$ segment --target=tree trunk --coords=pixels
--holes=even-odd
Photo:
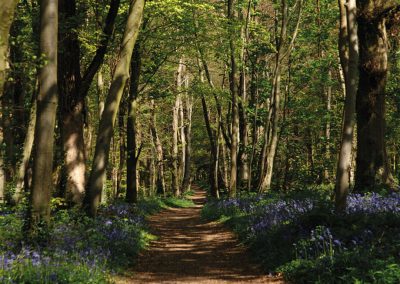
[[[230,40],[229,38],[230,46],[230,70],[229,77],[231,97],[232,102],[231,123],[232,130],[231,133],[231,156],[230,154],[231,162],[230,174],[229,197],[236,197],[237,185],[238,154],[239,138],[239,122],[238,99],[238,89],[237,82],[238,84],[237,74],[236,51],[234,33],[234,29],[230,33]],[[233,29],[234,22],[235,18],[234,7],[235,9],[235,0],[228,0],[228,20],[232,26],[229,28]]]
[[[156,160],[157,165],[156,168],[157,173],[156,174],[156,189],[158,194],[162,194],[164,197],[166,193],[165,179],[164,176],[164,156],[162,147],[161,142],[158,135],[156,125],[156,123],[155,106],[153,98],[151,101],[151,115],[150,128],[152,136],[157,159]]]
[[[191,133],[192,123],[193,103],[193,99],[190,95],[186,95],[186,99],[184,111],[184,117],[186,121],[184,125],[185,147],[185,152],[184,150],[185,157],[184,170],[182,186],[182,191],[183,193],[190,190],[191,182],[191,154],[192,156],[191,150],[192,152],[191,145]]]
[[[137,167],[138,157],[136,153],[137,149],[137,133],[136,129],[137,111],[138,104],[137,103],[139,88],[139,83],[141,71],[141,52],[139,42],[135,46],[131,63],[131,80],[129,97],[128,102],[128,111],[127,134],[127,146],[128,150],[127,161],[127,182],[126,201],[130,203],[136,203],[138,199],[137,176]]]
[[[37,103],[37,119],[35,131],[34,144],[35,150],[33,160],[33,180],[31,196],[30,228],[33,230],[41,224],[50,222],[50,202],[53,186],[52,174],[53,170],[53,153],[54,135],[56,115],[58,99],[57,90],[57,40],[58,36],[57,32],[58,24],[58,0],[42,0],[40,6],[41,21],[40,38],[40,52],[44,55],[47,60],[46,64],[41,68],[39,76],[39,93]]]
[[[356,98],[358,83],[358,63],[359,53],[357,29],[357,13],[356,0],[347,0],[346,10],[343,8],[344,4],[344,0],[339,0],[340,13],[341,13],[339,45],[341,65],[345,75],[345,89],[346,97],[344,109],[342,137],[337,168],[335,192],[335,207],[338,212],[343,212],[346,207],[346,201],[350,186],[350,172],[352,155],[352,151],[355,121]],[[347,55],[346,49],[349,51]],[[347,19],[342,19],[344,17]]]
[[[2,2],[2,8],[0,12],[0,78],[0,147],[1,145],[0,152],[0,203],[4,203],[5,187],[4,155],[3,144],[4,135],[3,122],[3,98],[4,86],[6,78],[6,72],[8,68],[7,58],[8,52],[9,38],[10,28],[14,17],[14,13],[18,0],[6,0]]]
[[[201,98],[202,104],[203,114],[210,143],[210,150],[211,152],[210,159],[209,176],[211,196],[215,198],[219,198],[218,174],[218,147],[216,139],[211,126],[210,117],[206,101],[203,94]]]
[[[172,146],[172,188],[174,196],[179,196],[180,194],[179,172],[178,157],[178,145],[179,123],[179,115],[182,98],[181,92],[182,88],[184,67],[182,58],[181,57],[179,64],[177,73],[176,84],[178,94],[176,95],[175,102],[173,109],[172,128],[173,133]]]
[[[107,166],[110,147],[110,143],[114,129],[115,121],[126,82],[129,76],[129,67],[134,47],[139,31],[144,5],[144,0],[132,0],[124,34],[119,58],[107,98],[104,111],[99,124],[99,132],[97,137],[96,148],[89,180],[89,183],[86,201],[86,205],[90,216],[96,216],[105,177],[105,171]]]
[[[121,104],[118,118],[119,136],[119,165],[117,179],[117,186],[116,195],[113,197],[117,199],[122,191],[122,182],[123,172],[125,167],[126,155],[126,144],[127,132],[125,127],[126,105],[125,103]]]
[[[260,162],[260,176],[258,188],[259,193],[270,189],[272,180],[274,161],[278,144],[281,109],[281,84],[282,60],[290,54],[292,50],[298,33],[301,15],[303,0],[298,0],[297,3],[298,11],[296,24],[293,33],[290,37],[290,42],[286,43],[288,40],[288,36],[287,32],[289,17],[289,7],[286,0],[282,0],[282,7],[281,5],[282,14],[281,27],[279,39],[277,42],[277,53],[275,57],[275,61],[272,93],[267,120],[265,124],[264,144],[263,147]]]
[[[59,46],[62,46],[58,55],[59,60],[58,69],[58,79],[61,123],[61,134],[64,153],[64,169],[66,184],[66,200],[78,205],[82,203],[85,188],[86,158],[84,139],[84,115],[85,101],[78,91],[81,83],[80,66],[80,50],[77,31],[76,33],[77,24],[73,24],[77,15],[75,0],[59,0],[59,8],[60,22],[65,26],[72,26],[71,30],[63,28],[59,30]]]
[[[28,168],[30,158],[34,141],[34,137],[36,121],[37,109],[37,104],[36,93],[33,96],[31,109],[28,128],[26,132],[25,140],[23,146],[23,151],[21,160],[18,168],[16,180],[15,192],[13,198],[13,202],[17,205],[21,201],[25,178],[26,172]]]
[[[385,136],[385,89],[387,80],[388,66],[388,41],[386,31],[386,18],[380,13],[390,1],[374,0],[357,1],[358,12],[358,33],[360,50],[359,65],[359,83],[358,87],[356,108],[357,116],[357,129],[358,135],[357,146],[355,191],[364,192],[377,189],[377,186],[382,185],[393,187],[394,182],[390,172],[389,164],[386,151]]]

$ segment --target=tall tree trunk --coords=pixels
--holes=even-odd
[[[190,190],[191,178],[191,157],[192,153],[191,144],[191,134],[192,124],[193,102],[193,98],[189,95],[187,95],[185,104],[184,113],[185,125],[184,123],[185,149],[184,153],[185,155],[184,172],[183,176],[182,187],[182,191],[183,193]]]
[[[390,1],[374,0],[358,0],[357,5],[359,13],[357,18],[358,22],[358,33],[360,49],[359,66],[359,83],[358,87],[356,109],[357,115],[358,135],[357,146],[355,191],[362,192],[375,189],[378,185],[394,186],[394,182],[391,174],[386,151],[385,136],[385,89],[387,80],[388,64],[388,40],[386,30],[386,18],[382,13]]]
[[[172,188],[174,196],[179,196],[180,194],[179,172],[179,168],[178,161],[179,161],[178,154],[178,146],[179,122],[180,109],[182,98],[182,94],[180,93],[182,89],[183,81],[183,75],[184,69],[183,60],[181,57],[179,64],[177,73],[176,84],[178,94],[176,95],[175,102],[173,109],[172,128],[173,133],[172,146]]]
[[[330,116],[329,116],[326,122],[325,129],[326,144],[325,151],[326,151],[325,156],[326,161],[330,161],[331,159],[331,120]],[[332,108],[332,85],[331,87],[330,85],[326,87],[326,110],[329,115],[331,114]],[[324,182],[329,183],[330,183],[330,166],[329,164],[325,166],[324,173]],[[328,80],[331,81],[332,79],[332,72],[329,68],[328,75]]]
[[[210,159],[209,176],[211,196],[215,198],[219,198],[218,174],[218,147],[215,135],[212,130],[209,112],[206,100],[203,94],[201,98],[204,120],[205,120],[206,128],[210,143],[210,148],[211,152]]]
[[[155,106],[153,98],[151,101],[151,109],[150,128],[154,145],[156,157],[156,165],[157,163],[156,170],[156,183],[157,193],[165,196],[166,192],[165,180],[164,175],[164,157],[162,145],[157,132],[156,123]]]
[[[0,79],[0,203],[4,203],[5,187],[4,155],[3,144],[4,135],[3,122],[3,96],[4,88],[6,77],[6,72],[8,68],[7,58],[8,54],[9,37],[10,29],[14,17],[14,13],[18,2],[17,0],[6,0],[1,2],[2,7],[0,13]]]
[[[30,228],[33,230],[41,224],[50,222],[50,202],[53,186],[52,174],[53,170],[53,153],[54,135],[56,115],[58,101],[57,86],[57,40],[58,36],[57,32],[58,24],[58,0],[42,0],[40,6],[41,21],[40,38],[40,52],[44,55],[47,60],[46,64],[41,68],[39,75],[39,93],[37,103],[37,119],[35,131],[34,144],[35,149],[33,160],[33,180],[31,196]]]
[[[127,161],[127,185],[126,198],[127,202],[132,203],[136,203],[138,199],[137,176],[137,169],[138,155],[136,154],[137,148],[137,142],[136,119],[137,115],[139,84],[140,77],[141,71],[141,52],[139,43],[136,43],[131,63],[131,80],[129,97],[128,102],[128,111],[127,134],[127,146],[128,150]]]
[[[275,57],[275,61],[272,93],[267,120],[265,126],[264,143],[260,160],[260,176],[258,188],[259,193],[270,189],[272,180],[274,162],[278,144],[281,110],[281,84],[282,60],[290,54],[293,48],[295,40],[297,36],[299,28],[303,1],[299,0],[296,3],[298,8],[295,28],[290,38],[289,43],[285,43],[288,41],[288,36],[287,32],[289,17],[289,7],[286,0],[282,0],[281,9],[282,12],[281,27],[279,38],[277,42],[277,53]]]
[[[357,13],[356,0],[347,0],[346,11],[344,8],[344,0],[339,0],[340,11],[341,15],[339,39],[340,60],[345,77],[345,89],[346,97],[344,109],[342,137],[338,162],[337,167],[335,193],[335,206],[337,211],[341,212],[345,210],[346,206],[346,201],[350,186],[350,172],[352,155],[352,151],[355,121],[356,98],[358,83],[358,63],[359,53],[357,29]]]
[[[119,165],[117,179],[117,187],[116,194],[113,198],[118,198],[119,195],[122,191],[122,182],[123,172],[125,167],[126,157],[126,144],[127,132],[125,127],[126,105],[124,102],[123,104],[121,104],[119,113],[118,117],[119,137]]]
[[[107,98],[104,111],[99,124],[99,131],[96,143],[96,148],[92,168],[90,175],[86,201],[89,215],[96,216],[105,177],[105,171],[107,166],[110,147],[110,143],[114,129],[115,121],[126,82],[129,77],[129,68],[134,47],[139,31],[144,5],[144,0],[131,0],[130,9],[122,42],[120,54],[119,58]]]
[[[180,187],[181,193],[183,190],[182,188],[184,175],[186,160],[186,143],[185,126],[186,122],[185,121],[185,107],[184,105],[187,98],[187,94],[185,90],[185,94],[182,94],[179,106],[179,119],[180,123],[179,125],[181,150],[179,154],[180,155],[179,164],[178,162],[179,168],[178,173],[179,177]],[[185,89],[186,91],[187,89],[186,83],[188,78],[186,73],[183,79],[185,85]]]
[[[85,188],[86,158],[84,139],[84,113],[85,103],[84,98],[78,91],[81,83],[80,66],[80,51],[77,30],[76,19],[77,13],[75,0],[59,0],[59,8],[60,22],[64,25],[59,31],[59,46],[63,47],[59,50],[58,79],[61,121],[61,134],[64,153],[64,169],[66,184],[66,200],[78,205],[82,203]],[[65,26],[72,26],[66,30]]]
[[[234,23],[235,19],[235,15],[234,11],[235,5],[235,0],[228,0],[228,14],[227,16],[230,23],[230,36],[229,40],[230,50],[230,68],[229,77],[231,97],[232,102],[231,123],[232,127],[231,136],[231,156],[230,154],[231,161],[230,176],[229,197],[236,197],[237,185],[237,175],[238,157],[239,135],[239,121],[238,98],[238,85],[236,55]]]

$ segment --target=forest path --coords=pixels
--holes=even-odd
[[[207,222],[200,218],[201,209],[205,201],[206,193],[194,185],[194,195],[190,197],[196,205],[189,208],[170,208],[150,217],[148,221],[153,234],[159,238],[151,243],[149,248],[140,255],[136,266],[128,272],[130,276],[120,277],[116,282],[120,284],[125,283],[283,283],[281,278],[266,277],[259,268],[252,263],[246,250],[229,230],[217,222]]]

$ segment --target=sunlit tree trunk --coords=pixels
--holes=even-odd
[[[156,189],[158,194],[161,194],[165,196],[166,192],[166,189],[164,173],[164,157],[162,145],[157,132],[156,123],[156,121],[155,106],[153,98],[151,101],[151,107],[150,128],[151,132],[154,146],[155,149],[156,161],[155,173],[156,177]]]
[[[174,196],[179,196],[180,194],[179,171],[179,167],[178,163],[179,159],[178,154],[179,151],[178,146],[178,136],[180,132],[179,129],[179,121],[180,109],[182,101],[182,94],[181,94],[183,82],[183,76],[184,69],[183,60],[181,57],[179,64],[177,73],[176,83],[176,87],[178,94],[176,95],[175,102],[173,109],[172,129],[173,133],[172,146],[172,163],[173,167],[172,172],[172,188]]]
[[[346,201],[350,186],[350,173],[352,153],[352,146],[354,132],[355,120],[356,97],[358,84],[358,63],[359,53],[357,29],[357,13],[356,0],[348,0],[346,6],[343,0],[339,0],[340,14],[340,22],[339,43],[340,59],[345,78],[345,89],[346,97],[344,109],[342,137],[336,175],[335,198],[336,211],[344,211],[346,207]]]
[[[105,171],[107,167],[110,144],[113,133],[117,113],[127,79],[129,78],[129,68],[134,47],[139,31],[144,5],[144,0],[132,0],[126,25],[124,36],[123,36],[119,58],[107,98],[104,111],[99,124],[99,131],[96,143],[96,148],[89,180],[86,197],[86,204],[89,215],[96,216],[105,177]]]
[[[39,225],[50,222],[50,202],[53,186],[52,174],[53,170],[53,155],[54,135],[56,115],[58,99],[57,88],[57,59],[58,17],[58,0],[42,0],[40,4],[40,15],[41,20],[40,27],[40,52],[46,57],[46,63],[41,69],[39,75],[39,92],[37,102],[37,119],[35,131],[33,165],[33,179],[31,195],[30,222],[30,227],[33,231]]]
[[[238,158],[239,136],[239,125],[238,94],[238,86],[236,54],[235,39],[234,33],[235,33],[234,25],[235,17],[235,11],[236,0],[228,0],[228,12],[227,16],[230,23],[230,36],[229,40],[230,52],[230,67],[229,78],[231,97],[232,104],[231,119],[231,125],[232,129],[231,134],[231,153],[230,158],[231,162],[230,173],[229,196],[234,197],[236,196],[237,186]]]
[[[65,187],[66,199],[75,204],[82,204],[85,186],[86,157],[84,139],[84,113],[85,103],[84,99],[79,92],[79,87],[81,83],[80,64],[80,48],[78,38],[76,20],[77,15],[76,0],[59,0],[59,8],[60,22],[64,26],[71,26],[70,29],[61,28],[59,32],[59,46],[63,46],[59,49],[58,78],[60,109],[60,119],[61,133],[64,155],[64,170],[66,183]]]
[[[185,149],[184,153],[185,157],[184,169],[182,185],[182,192],[186,192],[186,191],[190,190],[191,182],[191,164],[192,158],[191,160],[192,154],[191,144],[192,134],[192,124],[193,102],[193,98],[187,94],[184,109],[184,117],[185,121],[184,128],[185,143],[184,145]]]

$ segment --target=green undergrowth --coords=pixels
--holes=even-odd
[[[234,231],[242,242],[246,244],[255,258],[262,266],[268,274],[282,273],[286,281],[290,283],[400,283],[400,194],[382,194],[352,195],[349,201],[348,213],[339,215],[334,213],[329,191],[302,190],[283,194],[279,193],[270,193],[262,196],[254,194],[243,194],[235,199],[209,200],[202,210],[202,217],[208,220],[217,220],[223,223]]]
[[[138,204],[133,205],[118,201],[100,207],[98,217],[94,219],[86,217],[79,209],[62,209],[60,200],[53,200],[53,210],[51,226],[47,230],[46,234],[49,238],[36,243],[25,239],[23,230],[26,207],[22,204],[17,208],[2,206],[0,210],[0,283],[113,283],[113,275],[122,273],[135,262],[140,251],[146,248],[156,237],[150,234],[145,217],[170,207],[191,207],[194,203],[188,199],[171,197],[163,198],[154,197],[140,200]]]

